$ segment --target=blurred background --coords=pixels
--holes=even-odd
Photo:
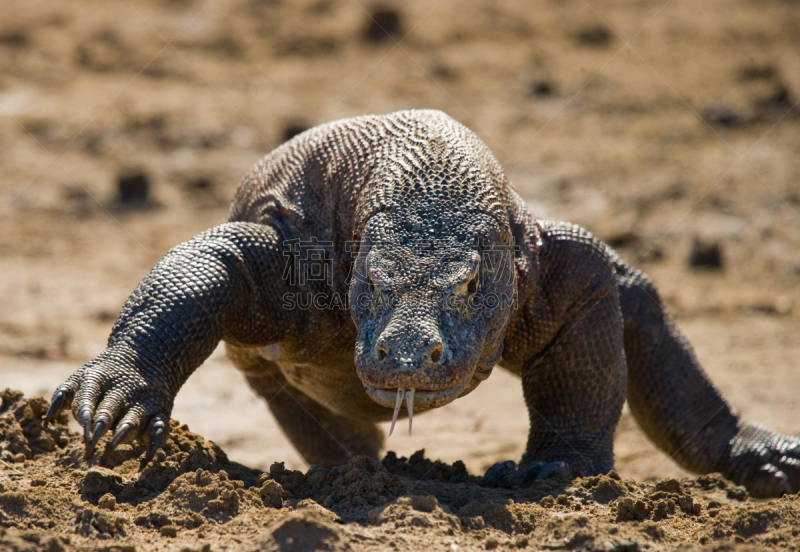
[[[495,153],[520,193],[538,213],[586,226],[651,275],[711,377],[745,416],[790,433],[800,433],[800,118],[800,4],[796,0],[518,1],[217,0],[1,1],[0,39],[0,384],[47,396],[69,374],[100,351],[125,298],[167,249],[220,222],[241,176],[264,154],[306,128],[340,118],[412,108],[439,108],[475,131]],[[387,446],[405,455],[425,446],[430,457],[464,461],[475,474],[499,459],[518,459],[526,441],[527,418],[518,381],[499,370],[473,395],[416,420],[414,436],[394,435]],[[293,468],[304,467],[265,409],[218,350],[179,394],[173,416],[224,447],[231,457],[262,469],[278,459]],[[626,410],[617,437],[617,464],[623,475],[641,478],[679,474],[681,470],[647,442]]]

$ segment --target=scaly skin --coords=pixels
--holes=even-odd
[[[532,219],[489,150],[474,134],[439,111],[408,111],[339,121],[311,129],[268,154],[245,178],[230,209],[229,221],[170,251],[142,282],[123,308],[104,352],[76,372],[55,392],[48,418],[69,404],[84,429],[90,455],[101,435],[116,427],[111,446],[139,437],[150,442],[147,460],[165,439],[174,398],[183,383],[223,339],[229,355],[255,391],[265,398],[288,437],[309,462],[335,466],[354,454],[378,455],[384,438],[374,423],[391,419],[402,399],[416,411],[442,406],[472,391],[498,364],[520,375],[532,425],[519,472],[523,475],[544,464],[578,463],[585,474],[603,473],[613,468],[613,436],[626,395],[633,413],[651,439],[686,468],[700,473],[719,471],[760,497],[800,490],[799,439],[741,421],[704,374],[691,349],[665,311],[649,278],[626,265],[611,249],[577,226]]]

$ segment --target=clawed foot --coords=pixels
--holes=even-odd
[[[568,479],[572,477],[571,467],[566,462],[535,462],[520,470],[514,461],[504,461],[496,463],[487,470],[481,483],[482,486],[491,487],[513,488],[519,486],[526,486],[537,480],[541,480],[553,478],[562,479]]]
[[[138,438],[143,440],[149,445],[141,466],[146,465],[169,437],[169,417],[172,401],[168,393],[158,391],[141,377],[139,370],[107,358],[86,365],[78,370],[65,382],[56,389],[44,420],[45,426],[63,409],[71,405],[74,417],[83,428],[86,456],[88,460],[93,456],[99,441],[111,428],[116,430],[106,449],[113,450],[119,445]]]
[[[744,423],[731,443],[730,458],[727,469],[723,470],[724,475],[738,484],[743,484],[751,495],[758,498],[769,498],[798,492],[800,488],[800,438],[793,436],[787,436],[757,424]]]

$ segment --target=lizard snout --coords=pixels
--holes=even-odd
[[[435,367],[447,362],[447,348],[438,327],[432,320],[394,320],[380,334],[376,340],[373,351],[373,359],[380,364],[389,364],[399,367],[410,366],[419,367]]]
[[[388,359],[398,364],[408,364],[417,366],[424,365],[439,365],[444,359],[444,345],[440,339],[423,344],[414,345],[405,347],[392,347],[390,340],[384,339],[382,335],[375,344],[374,353],[378,361],[382,362]]]

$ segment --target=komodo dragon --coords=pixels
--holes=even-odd
[[[757,496],[775,496],[800,490],[800,440],[739,419],[699,366],[691,347],[667,314],[651,281],[640,271],[629,267],[612,249],[576,225],[533,219],[487,146],[471,131],[439,111],[404,111],[382,116],[364,116],[320,125],[288,141],[261,160],[244,179],[235,196],[227,221],[170,250],[126,301],[103,352],[75,372],[54,393],[47,420],[69,404],[84,433],[89,455],[106,431],[117,428],[109,447],[140,437],[148,444],[145,463],[166,440],[173,401],[181,386],[223,339],[229,356],[251,386],[266,401],[285,434],[308,463],[338,465],[357,453],[377,458],[385,437],[375,423],[441,406],[471,392],[499,365],[520,376],[530,419],[530,434],[519,468],[507,461],[502,475],[530,479],[533,472],[569,465],[589,476],[613,469],[613,436],[625,400],[646,434],[687,470],[700,473],[719,471]]]

